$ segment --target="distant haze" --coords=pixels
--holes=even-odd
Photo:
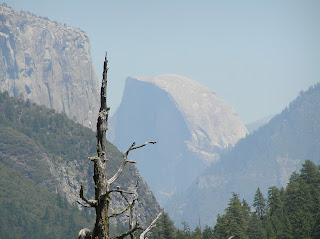
[[[137,161],[139,171],[150,186],[160,204],[164,206],[172,194],[179,194],[188,188],[206,167],[212,163],[219,161],[220,155],[224,150],[233,145],[246,136],[248,132],[245,126],[237,114],[227,103],[216,96],[212,91],[195,81],[175,74],[163,74],[152,78],[144,77],[137,77],[127,78],[122,102],[109,122],[109,139],[120,151],[125,150],[133,142],[143,142],[151,139],[158,142],[155,146],[146,150],[132,154],[131,159]]]
[[[208,87],[235,109],[244,122],[248,123],[272,114],[278,113],[303,90],[320,81],[320,1],[236,1],[131,1],[127,0],[119,1],[89,1],[79,0],[75,1],[9,0],[5,2],[14,9],[27,11],[84,30],[90,37],[92,55],[97,74],[101,79],[102,64],[105,50],[108,50],[110,70],[109,75],[109,93],[108,100],[113,112],[120,103],[125,80],[128,76],[153,76],[165,73],[173,73],[188,77]]]
[[[247,128],[250,133],[252,133],[257,130],[262,126],[268,123],[274,116],[275,115],[270,115],[268,116],[267,116],[254,122],[252,122],[246,125]]]

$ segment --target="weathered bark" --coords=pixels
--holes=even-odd
[[[135,192],[128,192],[120,189],[119,187],[114,190],[110,190],[111,184],[116,181],[123,171],[124,168],[127,163],[135,163],[135,162],[127,158],[130,151],[141,148],[149,144],[155,144],[156,142],[151,141],[135,147],[135,141],[123,155],[123,161],[115,175],[108,180],[107,176],[106,139],[106,134],[108,122],[108,112],[110,108],[107,107],[107,73],[108,69],[107,64],[107,54],[104,63],[100,99],[101,105],[97,121],[97,156],[89,158],[94,164],[94,176],[93,174],[95,193],[95,199],[88,200],[84,195],[83,190],[83,186],[80,187],[79,196],[84,203],[78,201],[79,204],[85,207],[91,207],[95,208],[96,214],[96,220],[93,232],[88,229],[82,229],[79,233],[79,238],[109,239],[109,218],[117,216],[129,211],[129,227],[128,231],[113,238],[123,238],[130,235],[132,239],[134,234],[138,229],[143,229],[140,226],[138,221],[133,219],[133,209],[138,199],[137,191],[138,181],[136,185]],[[119,212],[109,216],[110,197],[112,193],[120,193],[123,198],[127,202],[128,206]],[[159,218],[160,214],[142,234],[139,238],[144,238],[144,236],[154,225],[156,220]],[[133,195],[130,200],[126,195]]]
[[[103,76],[101,88],[100,99],[101,105],[97,121],[97,154],[98,156],[93,159],[94,165],[94,175],[95,199],[98,203],[95,205],[96,215],[96,220],[95,227],[93,233],[93,238],[101,239],[105,239],[109,238],[109,219],[108,214],[110,201],[109,186],[107,178],[106,155],[106,134],[108,119],[108,111],[106,99],[107,99],[107,73],[108,69],[107,64],[107,55],[105,58],[103,70]]]

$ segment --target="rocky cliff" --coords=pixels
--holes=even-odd
[[[217,161],[221,150],[233,145],[248,133],[246,128],[234,110],[225,102],[217,97],[212,91],[193,80],[178,75],[168,74],[149,78],[139,77],[132,77],[127,79],[121,104],[111,119],[110,134],[110,140],[123,151],[129,146],[131,141],[157,140],[156,151],[137,156],[137,160],[143,161],[138,167],[145,180],[149,183],[157,198],[163,203],[175,192],[182,192],[210,162]]]
[[[83,31],[59,24],[51,21],[45,18],[38,17],[29,13],[16,11],[8,7],[4,4],[0,4],[0,91],[8,91],[10,95],[18,96],[22,94],[24,98],[36,103],[65,113],[71,118],[89,128],[95,122],[98,109],[98,80],[94,70],[90,54],[89,38]]]

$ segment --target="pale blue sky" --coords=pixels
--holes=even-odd
[[[239,1],[164,0],[160,1],[104,0],[63,0],[48,1],[40,0],[1,0],[17,10],[24,10],[84,30],[89,35],[92,55],[97,74],[100,80],[105,49],[108,51],[109,65],[110,69],[108,73],[109,85],[109,104],[114,111],[120,103],[125,80],[129,76],[153,76],[164,73],[173,73],[185,76],[195,80],[211,89],[234,108],[246,124],[271,114],[279,113],[297,96],[299,92],[320,81],[320,1],[301,0],[273,1]]]

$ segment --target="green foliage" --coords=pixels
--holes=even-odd
[[[279,189],[275,186],[269,187],[267,203],[266,208],[265,200],[259,188],[257,190],[254,199],[254,203],[255,211],[251,212],[244,200],[241,205],[238,195],[233,193],[233,197],[230,200],[224,215],[219,215],[214,230],[215,238],[227,238],[232,235],[236,238],[248,238],[253,239],[258,238],[297,239],[310,238],[315,239],[319,238],[320,198],[320,167],[309,160],[306,160],[299,173],[293,173],[287,186],[286,189]]]
[[[254,197],[253,207],[255,208],[255,212],[261,220],[265,215],[266,211],[266,201],[259,187],[258,188]]]
[[[250,218],[249,221],[248,228],[247,232],[248,238],[253,239],[267,239],[267,233],[264,227],[263,226],[264,221],[256,213],[252,213]]]
[[[320,164],[320,83],[319,83],[304,92],[287,108],[275,117],[267,124],[263,126],[253,133],[240,140],[233,148],[222,154],[219,162],[214,164],[207,168],[201,176],[202,179],[208,179],[207,183],[215,186],[209,187],[201,187],[198,181],[193,184],[187,192],[177,196],[169,202],[168,207],[172,212],[176,212],[175,219],[188,221],[192,227],[197,225],[197,217],[193,216],[198,210],[203,213],[202,220],[213,226],[216,216],[211,216],[222,212],[232,192],[237,192],[249,202],[251,203],[255,193],[255,190],[259,187],[261,191],[266,192],[270,186],[284,187],[291,172],[300,168],[305,159],[311,159],[315,164]],[[174,209],[180,207],[183,201],[183,211],[182,215]],[[198,205],[196,208],[194,204]]]
[[[27,238],[73,238],[81,227],[86,226],[92,222],[92,218],[84,211],[80,211],[65,201],[64,197],[53,193],[56,184],[47,166],[41,158],[45,155],[60,163],[65,164],[73,160],[77,161],[80,168],[87,173],[86,179],[92,179],[86,158],[96,154],[96,143],[95,135],[91,130],[73,122],[64,114],[57,114],[52,110],[38,106],[22,99],[9,97],[7,92],[0,93],[0,133],[0,172],[1,176],[0,207],[1,214],[0,223],[1,238],[26,238],[25,234],[28,233]],[[300,173],[293,173],[286,189],[269,188],[267,201],[258,187],[256,192],[253,206],[255,210],[251,212],[249,205],[243,199],[242,203],[237,194],[233,194],[224,215],[219,215],[214,230],[207,225],[202,232],[200,226],[191,232],[189,227],[185,222],[182,230],[176,229],[169,217],[165,213],[148,238],[227,238],[233,235],[237,238],[320,238],[320,168],[313,163],[307,160],[302,166]],[[243,175],[236,186],[244,187],[249,181],[246,172],[255,167],[262,172],[267,168],[273,168],[271,159],[286,152],[288,158],[311,158],[320,163],[319,121],[320,83],[301,94],[292,104],[266,126],[259,130],[259,134],[255,133],[242,140],[230,153],[223,157],[224,168],[230,169],[230,173]],[[108,173],[113,174],[116,170],[121,161],[121,155],[114,146],[108,143],[108,158],[116,160],[110,160]],[[128,186],[126,180],[134,172],[134,167],[128,167],[118,180],[120,185]],[[139,193],[143,199],[143,189],[139,189]],[[268,181],[262,182],[265,188]],[[152,206],[153,200],[149,198],[149,202]],[[120,224],[118,230],[123,230]]]
[[[296,174],[293,174],[288,185],[286,190],[285,197],[286,201],[285,206],[287,214],[292,225],[292,227],[294,238],[317,238],[313,236],[318,234],[317,228],[319,224],[318,223],[318,219],[320,215],[320,171],[318,167],[310,161],[308,160],[303,164],[300,175]]]
[[[228,206],[225,210],[225,214],[219,215],[213,229],[207,225],[203,231],[197,226],[194,231],[190,231],[189,225],[185,222],[182,223],[183,230],[174,229],[172,222],[166,214],[161,219],[153,230],[149,238],[201,239],[225,239],[232,236],[236,239],[318,239],[320,234],[319,230],[320,228],[320,167],[309,160],[306,160],[299,173],[292,173],[290,180],[286,188],[269,187],[267,201],[259,188],[256,191],[253,205],[254,209],[253,211],[245,200],[240,201],[238,194],[232,192],[232,197],[229,201]]]
[[[212,228],[207,225],[206,226],[202,233],[202,238],[205,239],[210,239],[214,238],[214,232]]]
[[[88,155],[88,152],[94,153],[96,147],[94,134],[91,130],[73,122],[63,113],[55,113],[55,111],[51,109],[26,102],[18,98],[8,97],[6,93],[0,93],[0,111],[5,113],[0,120],[0,124],[11,128],[27,136],[32,139],[38,144],[51,153],[67,159],[83,159],[83,155]]]
[[[250,212],[250,208],[246,202],[241,203],[240,199],[238,194],[233,193],[233,197],[230,200],[228,206],[225,210],[225,215],[218,216],[217,223],[214,228],[217,238],[228,238],[234,235],[234,238],[243,239],[247,238],[246,233],[248,226],[248,220]]]
[[[51,192],[37,184],[32,180],[1,163],[0,164],[0,173],[1,177],[0,184],[0,192],[1,210],[0,225],[0,239],[15,238],[46,238],[51,239],[62,238],[74,238],[77,234],[79,230],[88,224],[93,224],[92,218],[86,213],[83,214],[75,205],[70,205],[65,198],[59,195]]]
[[[88,193],[87,197],[92,198],[93,192],[92,177],[92,164],[87,158],[96,155],[96,137],[93,131],[79,124],[75,123],[62,113],[57,113],[53,110],[33,104],[20,98],[9,97],[8,92],[0,93],[0,170],[6,171],[10,167],[10,174],[17,176],[10,178],[1,176],[1,199],[0,210],[1,214],[0,229],[5,238],[75,238],[80,228],[85,227],[91,228],[94,220],[87,210],[79,210],[66,201],[64,195],[56,194],[58,183],[50,170],[49,161],[57,167],[62,167],[69,171],[73,165],[72,172],[65,173],[75,173],[77,180],[83,183]],[[122,161],[122,155],[109,141],[107,146],[108,170],[108,175],[114,175]],[[151,217],[157,214],[156,200],[153,195],[146,195],[146,186],[141,183],[138,191],[145,208],[149,212]],[[129,165],[124,170],[118,181],[123,189],[127,189],[138,176],[137,171],[133,165]],[[10,184],[24,185],[25,193],[13,194]],[[122,229],[121,224],[116,227],[110,226],[112,233],[115,234],[118,229]],[[27,236],[22,233],[32,229],[31,236]],[[11,202],[18,206],[13,207]],[[30,203],[33,198],[35,203]]]
[[[212,228],[208,226],[205,226],[205,228],[202,232],[200,226],[196,227],[193,232],[191,231],[189,226],[186,222],[182,222],[182,225],[183,229],[179,229],[175,228],[173,223],[170,219],[168,215],[169,214],[164,213],[157,222],[155,227],[153,228],[148,236],[148,238],[153,239],[165,239],[163,238],[172,239],[210,239],[215,238],[214,233]]]
[[[169,217],[167,213],[163,213],[159,219],[158,220],[156,225],[158,225],[152,229],[149,237],[147,238],[156,239],[163,239],[161,238],[170,239],[174,239],[175,237],[175,230],[176,230],[173,223]]]
[[[18,98],[9,97],[7,92],[0,93],[0,111],[5,113],[0,115],[0,126],[6,128],[6,132],[1,132],[0,142],[3,146],[0,150],[9,151],[1,153],[11,155],[31,155],[31,150],[37,153],[38,157],[42,153],[49,154],[50,157],[65,164],[75,160],[81,170],[86,170],[91,182],[92,174],[91,170],[88,172],[90,164],[86,158],[96,156],[96,135],[92,130],[72,121],[63,113],[57,113],[53,110],[45,107],[36,105]],[[113,175],[117,170],[122,161],[122,155],[109,141],[107,144],[107,158],[110,159],[108,163],[108,174]],[[119,179],[119,183],[123,186],[128,186],[127,180],[134,172],[135,167],[131,165],[126,167]],[[154,203],[155,199],[153,196],[146,198],[150,205]],[[10,141],[6,139],[9,133]],[[24,147],[26,142],[28,146]]]
[[[202,233],[200,227],[199,226],[195,228],[195,229],[191,234],[191,238],[196,239],[202,239]]]

